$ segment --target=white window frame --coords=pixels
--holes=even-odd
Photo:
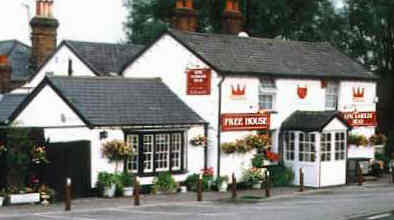
[[[259,88],[258,89],[259,92],[258,97],[259,103],[258,105],[259,109],[263,109],[270,110],[272,111],[276,109],[276,92],[277,94],[276,82],[274,79],[267,77],[262,77],[264,78],[260,78]],[[263,101],[262,97],[264,96],[270,96],[272,99],[271,104],[271,108],[263,108]]]
[[[334,147],[335,155],[335,161],[341,161],[346,159],[346,132],[343,131],[341,132],[338,131],[334,133],[334,143],[335,149]],[[342,137],[340,136],[339,135],[342,135]],[[339,138],[337,137],[339,136]]]
[[[339,97],[340,87],[339,83],[334,81],[330,81],[332,82],[327,82],[327,85],[325,89],[325,106],[326,110],[336,110],[338,106],[339,101]],[[330,101],[332,101],[333,100],[331,99],[335,100],[334,103]]]
[[[138,153],[139,149],[139,135],[133,134],[129,134],[131,135],[127,135],[126,138],[127,144],[131,146],[133,150],[133,155],[127,162],[127,168],[130,172],[137,173],[138,171],[139,165],[138,167],[139,161]]]
[[[284,159],[287,161],[295,161],[295,156],[296,154],[295,149],[296,137],[296,133],[294,132],[286,132],[285,135],[285,139],[284,144],[285,142],[284,153]]]
[[[317,134],[313,133],[305,133],[302,132],[298,133],[298,161],[301,162],[313,162],[313,163],[317,161],[316,154],[317,154],[316,149],[317,138]],[[312,141],[312,137],[314,137],[314,141]],[[303,136],[303,140],[301,140],[302,135]]]
[[[333,144],[332,145],[333,136],[331,132],[323,132],[321,133],[320,134],[320,160],[323,162],[329,162],[333,160],[332,154]],[[326,137],[327,136],[329,137]]]

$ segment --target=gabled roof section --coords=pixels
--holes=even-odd
[[[125,44],[99,43],[91,42],[74,41],[70,40],[66,40],[62,42],[69,47],[95,74],[99,76],[108,76],[112,73],[120,73],[121,69],[129,60],[133,59],[138,52],[143,49],[143,45]]]
[[[348,57],[326,42],[322,42],[314,43],[310,42],[292,41],[247,37],[241,37],[232,35],[210,34],[205,33],[185,32],[171,29],[167,33],[195,54],[213,68],[223,74],[255,74],[270,75],[280,77],[301,77],[324,78],[349,79],[372,80],[378,79],[374,74],[357,62]]]
[[[33,72],[30,67],[30,63],[31,49],[30,47],[16,40],[8,40],[4,41],[0,41],[0,54],[7,55],[11,65],[12,69],[11,80],[16,81],[24,81],[29,79]]]
[[[298,131],[311,132],[322,131],[332,120],[336,118],[342,122],[346,127],[350,128],[350,126],[339,116],[338,112],[334,111],[297,111],[293,113],[282,123],[281,130],[289,130]]]
[[[13,113],[17,108],[23,101],[27,96],[26,94],[4,94],[0,100],[0,124],[8,124],[8,122],[10,118]]]
[[[47,77],[45,80],[70,106],[81,118],[86,123],[91,127],[108,126],[130,126],[163,125],[205,124],[205,121],[179,98],[158,78],[150,79],[142,79],[111,77]]]

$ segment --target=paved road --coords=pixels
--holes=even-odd
[[[61,211],[34,213],[36,214],[2,214],[0,208],[0,220],[64,220],[68,219],[77,220],[146,220],[154,219],[167,220],[179,220],[183,219],[192,220],[196,219],[211,220],[227,220],[232,219],[253,220],[272,219],[311,220],[339,220],[343,219],[366,220],[393,220],[392,216],[383,215],[379,217],[370,219],[371,217],[391,212],[394,208],[394,187],[362,187],[355,186],[330,189],[308,194],[301,194],[272,199],[259,202],[232,202],[228,201],[214,202],[185,202],[165,203],[150,205],[144,205],[140,207],[126,206],[122,206],[107,208],[77,210],[67,213]]]

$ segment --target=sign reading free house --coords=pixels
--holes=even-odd
[[[223,131],[238,131],[259,130],[266,130],[270,128],[270,114],[268,113],[234,113],[232,114],[222,114],[221,121],[222,132]]]
[[[191,70],[187,70],[187,95],[210,95],[211,91],[211,70],[209,69],[189,69]]]
[[[347,122],[347,123],[353,127],[356,126],[375,126],[377,125],[376,112],[344,112],[343,114],[342,112],[342,116]]]

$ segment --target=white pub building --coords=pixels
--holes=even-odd
[[[244,33],[238,34],[241,30],[242,18],[237,1],[227,1],[223,18],[224,34],[195,33],[196,14],[191,1],[186,1],[185,5],[179,0],[176,10],[175,30],[171,29],[163,34],[138,54],[120,73],[125,77],[159,77],[190,107],[209,123],[208,142],[208,166],[215,168],[216,174],[229,175],[234,172],[240,177],[244,169],[250,167],[250,160],[255,152],[244,155],[226,155],[220,151],[220,145],[259,132],[269,132],[272,139],[272,150],[280,154],[285,165],[293,168],[296,175],[294,184],[298,184],[299,168],[303,168],[305,175],[305,186],[320,187],[346,184],[347,137],[349,132],[362,134],[368,137],[375,133],[376,121],[376,76],[361,65],[345,55],[326,42],[316,43],[254,38]],[[263,110],[268,113],[259,114]]]

